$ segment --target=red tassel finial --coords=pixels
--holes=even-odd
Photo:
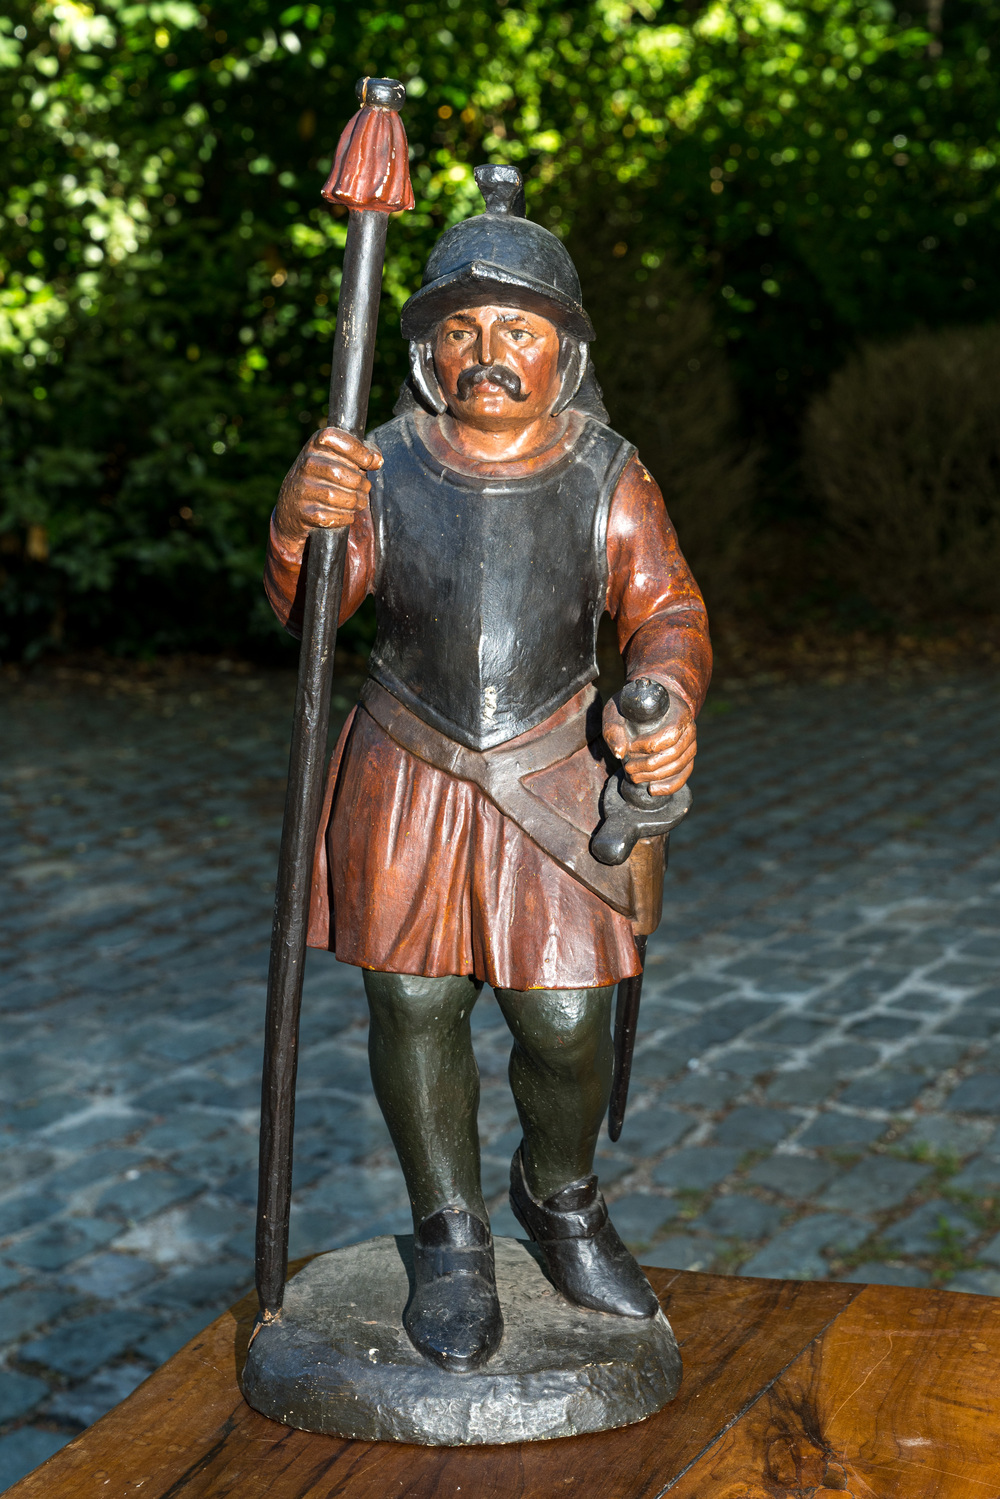
[[[373,210],[390,213],[414,208],[414,198],[409,176],[407,138],[398,111],[405,99],[405,87],[397,80],[365,78],[359,81],[356,90],[362,106],[346,127],[339,141],[332,171],[321,195],[328,201],[359,210]]]

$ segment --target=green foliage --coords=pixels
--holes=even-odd
[[[745,420],[783,461],[804,402],[859,337],[1000,314],[995,256],[1000,88],[990,56],[1000,42],[1000,0],[946,0],[941,38],[883,0],[688,0],[478,0],[345,0],[280,8],[263,0],[11,0],[0,22],[0,244],[0,354],[5,361],[0,420],[0,596],[8,653],[56,641],[103,641],[125,650],[278,642],[258,597],[265,519],[282,472],[322,413],[344,226],[316,197],[362,72],[406,79],[417,211],[392,222],[372,419],[384,419],[406,364],[395,317],[440,229],[476,208],[471,166],[484,157],[520,163],[528,175],[529,212],[563,235],[627,250],[606,256],[606,301],[642,287],[649,255],[683,265],[710,306],[740,385]],[[641,325],[634,332],[637,359],[656,336]]]

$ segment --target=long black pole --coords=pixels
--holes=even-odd
[[[345,528],[312,530],[305,553],[306,583],[301,645],[270,953],[262,1089],[259,1180],[256,1238],[256,1283],[262,1319],[277,1316],[282,1306],[287,1269],[298,1038],[313,856],[323,797],[333,663],[348,535]],[[350,212],[331,372],[328,424],[363,439],[370,391],[388,215],[379,211]]]

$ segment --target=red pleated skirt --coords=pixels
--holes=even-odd
[[[477,787],[430,766],[396,744],[361,707],[346,723],[331,763],[313,875],[309,944],[334,951],[343,962],[372,970],[429,976],[469,975],[497,987],[519,990],[605,986],[640,971],[631,923],[565,871],[492,804]],[[595,796],[607,772],[594,761]]]

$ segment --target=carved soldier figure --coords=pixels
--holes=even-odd
[[[588,354],[593,335],[573,263],[557,237],[525,218],[520,175],[508,166],[476,169],[487,210],[444,233],[401,317],[412,366],[392,420],[361,441],[329,427],[309,440],[282,486],[272,523],[266,583],[272,606],[294,633],[301,610],[300,570],[308,531],[317,526],[350,526],[341,620],[373,593],[379,623],[367,681],[333,755],[315,863],[309,940],[364,970],[374,1090],[398,1153],[414,1213],[416,1288],[405,1317],[408,1335],[425,1356],[459,1373],[483,1366],[503,1334],[489,1222],[480,1184],[477,1112],[479,1085],[469,1018],[483,983],[491,984],[514,1039],[509,1076],[524,1135],[512,1165],[511,1203],[520,1223],[539,1245],[554,1284],[574,1303],[634,1319],[656,1315],[657,1298],[611,1224],[592,1166],[612,1074],[611,1002],[615,983],[642,972],[636,940],[662,877],[662,841],[640,843],[628,863],[609,868],[589,852],[604,786],[617,755],[630,779],[661,797],[678,791],[692,772],[696,717],[708,684],[711,660],[703,600],[680,551],[658,487],[629,442],[610,429]],[[670,715],[647,734],[632,734],[614,701],[602,708],[596,690],[596,631],[605,609],[613,617],[628,679],[650,678],[670,691]]]

